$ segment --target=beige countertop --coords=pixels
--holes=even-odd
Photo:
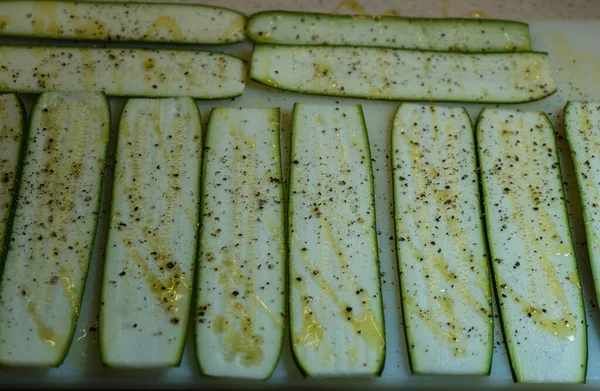
[[[381,14],[392,11],[403,16],[440,17],[453,17],[478,16],[492,18],[523,19],[600,19],[600,0],[472,0],[359,0],[353,1],[333,0],[205,0],[176,0],[180,1],[218,5],[233,8],[246,13],[250,13],[262,10],[274,9],[350,13],[360,13],[363,9],[366,14]]]

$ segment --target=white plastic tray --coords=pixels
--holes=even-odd
[[[61,367],[47,370],[20,369],[0,367],[0,389],[17,386],[56,387],[103,387],[114,386],[144,388],[263,388],[271,386],[304,387],[410,388],[415,387],[505,388],[514,386],[496,315],[494,319],[496,328],[492,371],[489,377],[412,376],[409,369],[400,309],[398,279],[395,253],[391,197],[390,140],[391,119],[399,102],[392,102],[320,97],[281,92],[249,81],[244,95],[231,101],[198,101],[204,121],[208,118],[209,109],[216,107],[282,107],[282,161],[287,164],[291,110],[294,102],[328,103],[333,101],[363,105],[370,137],[375,183],[378,234],[386,328],[387,352],[385,368],[381,377],[374,379],[304,379],[294,365],[287,340],[278,366],[269,382],[237,381],[211,378],[201,375],[196,365],[191,327],[180,368],[161,370],[117,370],[103,367],[99,358],[97,331],[91,331],[97,324],[98,305],[103,262],[103,249],[108,221],[106,210],[111,190],[112,163],[109,168],[103,198],[99,229],[76,333],[66,361]],[[559,135],[564,134],[562,123],[562,109],[568,99],[600,99],[600,21],[534,21],[530,23],[534,50],[550,51],[554,74],[560,87],[558,93],[539,102],[506,107],[545,111],[551,118]],[[600,322],[585,243],[578,193],[575,185],[571,159],[565,140],[559,137],[559,143],[564,179],[587,313],[589,358],[586,387],[600,388],[600,348],[599,344]],[[211,47],[210,49],[228,51],[249,59],[251,46],[248,42],[228,47]],[[124,99],[111,98],[113,113],[113,128],[111,148],[114,152],[114,133]],[[493,105],[465,105],[474,121],[481,108]],[[26,41],[3,38],[0,43],[17,43]],[[30,105],[35,97],[29,96],[25,101]]]

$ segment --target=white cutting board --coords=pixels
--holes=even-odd
[[[91,387],[124,386],[150,388],[167,387],[219,388],[240,387],[263,388],[268,385],[307,387],[411,387],[415,386],[478,387],[509,387],[513,385],[505,348],[499,330],[498,317],[494,317],[496,328],[492,369],[489,377],[412,376],[409,369],[400,309],[399,291],[393,232],[391,173],[389,154],[391,120],[399,102],[391,102],[336,98],[327,98],[282,92],[249,81],[243,97],[225,101],[201,101],[199,105],[204,121],[208,116],[209,110],[214,107],[280,107],[282,111],[282,161],[287,164],[291,111],[294,102],[310,103],[339,101],[343,103],[363,105],[370,138],[375,184],[377,222],[386,328],[387,354],[385,368],[380,378],[327,380],[303,379],[293,363],[289,345],[286,340],[279,364],[269,382],[239,381],[210,378],[201,375],[196,365],[191,327],[180,367],[166,370],[120,370],[104,368],[100,362],[98,346],[98,332],[89,329],[97,326],[97,318],[107,218],[106,208],[110,189],[112,165],[107,176],[99,229],[78,324],[73,343],[64,364],[60,368],[44,370],[0,368],[0,389],[10,386],[28,385],[57,387],[68,386]],[[534,21],[530,23],[534,50],[549,51],[559,91],[551,97],[535,103],[503,106],[532,110],[543,110],[550,116],[559,134],[564,134],[562,126],[562,110],[567,100],[600,100],[600,21]],[[597,388],[600,384],[600,320],[589,267],[577,190],[575,185],[572,164],[566,142],[563,138],[559,143],[563,173],[587,313],[589,354],[587,378],[587,387]],[[249,59],[251,44],[245,43],[228,47],[212,47],[208,49],[228,51]],[[114,133],[124,99],[112,98],[111,103],[113,110],[113,137],[111,145],[114,152]],[[481,108],[493,105],[465,105],[474,121]],[[3,38],[0,43],[17,43],[26,41]],[[30,96],[26,100],[29,106],[34,98]]]

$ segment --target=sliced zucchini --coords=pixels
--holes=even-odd
[[[279,109],[222,109],[212,109],[208,125],[203,162],[203,173],[199,267],[195,332],[197,360],[203,373],[210,376],[265,379],[271,375],[279,359],[283,341],[285,298],[285,266],[284,215],[279,136]]]
[[[463,108],[449,108],[411,104],[401,104],[394,119],[392,150],[396,242],[407,344],[412,371],[419,374],[459,374],[484,375],[489,373],[492,359],[493,335],[491,292],[486,245],[479,201],[479,189],[476,169],[477,165],[472,125],[468,113]]]
[[[20,187],[16,201],[16,210],[1,281],[0,302],[0,363],[7,365],[32,366],[58,366],[65,358],[75,329],[95,237],[110,126],[109,103],[103,93],[44,93],[38,98],[31,115]]]
[[[313,94],[391,100],[409,100],[476,102],[525,102],[541,99],[555,92],[556,86],[552,76],[547,54],[538,52],[477,54],[426,52],[395,49],[357,47],[255,45],[252,57],[250,77],[260,83],[285,90]]]
[[[346,45],[369,46],[439,51],[484,52],[530,51],[530,38],[528,25],[520,22],[499,20],[471,19],[451,19],[406,18],[394,16],[371,16],[337,15],[318,13],[275,11],[266,11],[254,14],[249,18],[247,30],[248,37],[254,42],[261,43],[307,45]]]
[[[13,209],[13,200],[18,190],[22,157],[23,134],[26,118],[26,114],[21,101],[15,94],[5,94],[0,96],[0,274],[2,269],[2,264],[3,254],[12,220]],[[0,329],[0,339],[2,334]]]
[[[200,170],[202,147],[201,119],[196,104],[191,98],[166,99],[131,99],[125,105],[120,121],[112,203],[102,289],[102,304],[100,312],[100,346],[103,362],[110,367],[165,367],[178,365],[182,355],[191,303],[191,297],[195,264],[200,193]]]
[[[234,97],[243,94],[245,82],[245,64],[241,59],[227,54],[210,52],[183,50],[167,50],[123,48],[32,47],[12,46],[0,46],[0,91],[35,93],[46,91],[104,91],[107,95],[161,97],[189,96],[202,99],[213,99]]]
[[[586,323],[579,277],[567,214],[555,137],[551,123],[543,112],[525,112],[506,110],[484,109],[480,115],[477,125],[477,137],[486,221],[496,289],[504,334],[516,382],[550,382],[573,383],[585,381],[587,362],[587,340]]]
[[[383,369],[385,357],[385,333],[376,236],[373,178],[368,137],[361,106],[335,106],[295,104],[293,113],[289,208],[290,302],[291,345],[295,359],[302,372],[309,376],[352,376],[379,375]]]
[[[572,155],[578,185],[580,194],[587,240],[587,244],[596,293],[600,298],[600,221],[597,217],[600,198],[600,185],[597,178],[600,178],[600,102],[585,102],[569,101],[565,107],[564,114],[565,131]]]
[[[244,31],[247,18],[242,14],[226,8],[195,4],[157,3],[92,2],[37,0],[1,0],[0,5],[0,35],[63,39],[123,41],[166,42],[180,43],[221,44],[239,42],[245,39]]]

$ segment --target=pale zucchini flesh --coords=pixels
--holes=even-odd
[[[506,110],[484,109],[477,122],[477,138],[486,222],[494,279],[504,334],[515,380],[519,382],[553,382],[568,383],[585,382],[587,362],[587,339],[586,322],[577,266],[568,220],[554,132],[551,123],[543,112],[525,112]]]
[[[0,96],[0,274],[2,270],[2,263],[4,248],[8,234],[10,231],[11,220],[13,209],[13,201],[15,197],[19,182],[20,172],[22,157],[23,133],[25,126],[25,111],[19,98],[14,94],[4,94]]]
[[[218,7],[196,4],[181,4],[106,2],[99,2],[16,0],[2,0],[0,4],[0,35],[63,39],[90,40],[159,42],[210,44],[223,44],[244,41],[246,17],[242,14],[232,10]]]
[[[12,46],[0,46],[0,91],[35,93],[46,91],[102,91],[109,95],[159,97],[182,97],[189,96],[202,99],[213,99],[234,97],[242,94],[245,86],[245,64],[241,59],[227,54],[201,51],[121,48],[34,47]]]
[[[279,109],[223,109],[212,109],[205,144],[201,209],[201,226],[198,268],[197,302],[195,327],[196,355],[200,369],[206,375],[232,378],[265,379],[271,375],[279,359],[282,346],[285,317],[285,230],[279,135]]]
[[[260,43],[305,45],[346,45],[369,46],[439,51],[484,52],[530,51],[530,38],[528,25],[520,22],[499,20],[471,19],[460,19],[446,18],[442,19],[406,18],[394,16],[363,16],[277,11],[267,11],[254,14],[248,20],[247,35],[253,42]]]
[[[166,99],[130,99],[124,107],[119,126],[112,204],[105,259],[100,316],[100,350],[104,364],[113,367],[165,367],[178,365],[182,354],[190,310],[195,267],[200,193],[200,171],[202,147],[201,119],[196,104],[191,98],[170,98]]]
[[[63,361],[71,341],[78,316],[96,231],[103,174],[109,137],[110,117],[108,101],[103,93],[44,93],[38,98],[30,118],[30,129],[26,144],[20,188],[16,201],[16,208],[10,240],[7,250],[0,293],[0,363],[7,365],[32,366],[57,366]]]
[[[587,102],[569,101],[565,108],[564,117],[565,131],[572,155],[578,187],[579,187],[591,268],[597,297],[600,297],[600,220],[598,216],[598,210],[600,203],[600,184],[598,178],[600,178],[600,102]]]
[[[407,345],[413,373],[422,374],[453,374],[484,375],[490,372],[493,344],[493,332],[490,278],[484,229],[479,202],[479,189],[476,169],[477,165],[473,128],[468,114],[465,109],[411,104],[402,104],[396,112],[393,125],[392,155],[396,242]]]
[[[292,46],[259,44],[254,46],[251,64],[250,78],[263,84],[285,90],[313,94],[389,100],[422,101],[443,101],[503,103],[526,102],[541,99],[554,93],[556,89],[547,54],[539,52],[495,53],[480,54],[432,52],[383,48],[340,46]]]
[[[383,369],[385,357],[385,332],[377,247],[373,182],[369,142],[361,106],[338,106],[295,104],[293,113],[289,205],[289,285],[290,339],[295,360],[304,375],[322,377],[367,376],[379,375]]]

